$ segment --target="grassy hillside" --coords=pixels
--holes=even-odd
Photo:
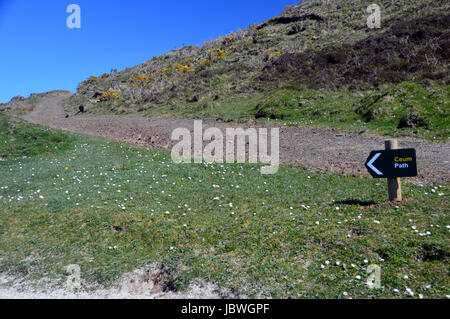
[[[230,289],[236,293],[255,297],[373,298],[430,297],[443,298],[450,294],[448,272],[449,242],[448,185],[404,186],[405,203],[396,207],[386,202],[386,185],[375,180],[334,174],[315,174],[302,169],[282,167],[276,176],[263,176],[256,165],[173,165],[168,153],[142,149],[100,138],[59,132],[11,120],[0,115],[0,137],[15,138],[14,154],[0,160],[0,272],[19,279],[36,280],[45,278],[55,285],[63,285],[66,280],[65,265],[80,264],[83,285],[111,285],[124,273],[156,263],[164,275],[163,289],[179,290],[195,279],[202,279]],[[366,287],[367,269],[370,264],[380,265],[382,288],[372,290]],[[46,140],[48,148],[34,142],[33,136]],[[2,146],[1,153],[11,153],[10,148]]]
[[[430,83],[426,85],[407,82],[393,85],[383,85],[376,89],[360,91],[342,90],[328,92],[312,89],[299,90],[289,89],[279,89],[266,93],[256,93],[246,98],[231,98],[209,104],[192,104],[169,108],[164,105],[154,107],[138,114],[151,117],[179,116],[191,118],[213,118],[223,121],[237,121],[247,125],[255,122],[276,121],[289,126],[302,125],[320,125],[339,128],[359,132],[368,130],[390,136],[402,136],[407,135],[435,140],[446,140],[450,135],[450,87]]]
[[[75,114],[82,103],[90,113],[137,114],[148,116],[186,115],[197,117],[220,114],[223,119],[246,118],[250,120],[266,115],[264,110],[259,110],[259,103],[265,104],[279,94],[279,90],[289,90],[293,96],[309,95],[310,90],[315,90],[327,100],[340,96],[348,96],[349,100],[341,101],[346,105],[358,102],[356,98],[383,95],[386,90],[394,92],[398,90],[397,84],[407,81],[422,84],[426,87],[433,86],[427,93],[431,96],[435,90],[448,92],[449,77],[450,39],[448,28],[450,21],[450,5],[444,0],[398,1],[385,0],[377,2],[382,9],[382,29],[369,29],[366,24],[367,17],[366,8],[373,2],[356,0],[333,1],[311,0],[286,8],[285,12],[274,18],[206,43],[201,47],[187,46],[152,59],[138,66],[121,71],[91,77],[79,85],[77,93],[65,104],[69,114]],[[424,119],[420,125],[407,125],[414,130],[429,131],[424,136],[448,136],[448,132],[442,132],[442,123],[448,115],[448,105],[442,105],[435,115],[428,117],[432,113],[427,105],[432,101],[413,100],[413,112],[405,114],[404,110],[410,108],[410,104],[402,104],[401,95],[393,97],[402,106],[396,107],[400,112],[389,112],[385,116],[361,114],[364,121],[372,121],[375,116],[381,125],[375,125],[378,130],[388,127],[390,132],[397,127],[404,116],[414,117],[419,113]],[[313,123],[333,124],[338,123],[343,127],[351,126],[355,119],[354,110],[348,109],[336,117],[331,116],[328,122],[316,115],[329,113],[330,105],[318,103],[310,111],[317,116],[308,116]],[[268,117],[280,120],[295,120],[299,117],[290,115],[305,113],[302,104],[291,106],[287,117],[282,100],[274,102]],[[253,107],[258,107],[256,112],[248,111]],[[387,115],[393,116],[397,123],[393,122]]]

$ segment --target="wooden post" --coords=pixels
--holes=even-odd
[[[388,188],[389,200],[392,202],[398,202],[402,201],[402,195],[401,182],[400,178],[389,178],[388,181]],[[388,150],[394,150],[398,149],[398,141],[397,139],[393,139],[391,140],[387,140],[385,143],[385,149]]]

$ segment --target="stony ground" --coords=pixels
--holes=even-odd
[[[189,288],[186,292],[163,292],[156,282],[152,275],[156,274],[154,268],[149,271],[142,269],[138,269],[132,273],[125,274],[115,287],[109,288],[94,288],[90,290],[84,289],[82,290],[70,289],[66,287],[52,288],[48,285],[43,286],[47,288],[37,288],[29,283],[16,280],[16,279],[0,275],[0,299],[218,299],[230,297],[225,291],[222,291],[212,284],[198,283],[191,284]]]
[[[281,163],[308,167],[323,172],[328,171],[359,175],[367,174],[364,164],[367,157],[371,150],[378,150],[384,148],[385,137],[374,136],[367,133],[343,133],[338,130],[320,127],[281,127],[280,132],[280,157]],[[24,117],[31,122],[70,131],[108,137],[153,148],[170,150],[175,143],[169,140],[174,129],[184,127],[193,130],[194,120],[178,118],[147,118],[131,116],[120,117],[79,115],[66,118],[61,102],[68,94],[54,98],[49,98],[38,104],[34,111]],[[440,183],[450,181],[450,143],[446,142],[437,143],[411,138],[401,138],[398,145],[402,148],[415,148],[418,156],[419,176],[409,181]],[[217,122],[213,120],[203,120],[204,128],[214,126],[222,129],[238,124]]]

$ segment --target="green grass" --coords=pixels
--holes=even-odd
[[[9,116],[4,115],[0,115],[0,157],[5,158],[11,157],[32,156],[39,155],[43,153],[51,154],[60,152],[66,150],[71,147],[74,140],[75,139],[71,136],[62,132],[56,133],[49,129],[44,129],[40,126],[28,124]]]
[[[24,138],[17,147],[23,151],[0,162],[0,272],[34,281],[45,277],[63,285],[66,279],[65,265],[80,264],[84,284],[112,285],[124,273],[155,263],[168,270],[170,283],[178,289],[184,289],[193,279],[200,278],[251,296],[268,297],[282,297],[341,298],[346,291],[350,297],[379,298],[402,298],[407,288],[426,297],[444,297],[450,294],[448,259],[449,246],[448,185],[404,186],[405,203],[397,208],[386,202],[386,182],[337,174],[315,174],[303,169],[284,167],[274,176],[261,176],[258,165],[225,164],[221,165],[174,165],[168,153],[142,149],[100,138],[59,132],[22,124],[21,128],[53,138],[65,136],[65,140],[57,146],[62,151],[49,153],[43,146],[32,156],[25,152],[33,142]],[[382,289],[369,290],[365,285],[366,269],[371,263],[382,267]],[[371,206],[365,207],[336,203],[350,199],[376,202]],[[1,137],[8,134],[1,125]]]

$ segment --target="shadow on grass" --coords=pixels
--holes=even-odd
[[[377,205],[377,203],[373,201],[366,201],[350,199],[349,200],[339,201],[335,202],[335,204],[345,205],[358,206],[363,207],[367,207],[375,205]]]

